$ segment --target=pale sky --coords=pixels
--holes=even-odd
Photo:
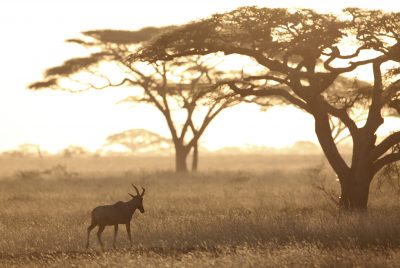
[[[124,0],[1,0],[0,5],[0,27],[2,36],[0,44],[0,72],[1,76],[0,95],[0,151],[15,148],[20,144],[27,143],[39,144],[42,149],[54,152],[71,144],[83,146],[93,151],[101,146],[108,135],[131,128],[145,128],[169,136],[168,130],[161,115],[152,107],[121,105],[114,104],[126,95],[126,91],[113,89],[79,94],[45,91],[32,92],[26,89],[28,84],[41,79],[43,71],[49,67],[61,64],[65,60],[73,57],[85,55],[85,51],[75,45],[63,42],[69,38],[79,37],[81,31],[97,29],[120,29],[133,30],[148,26],[158,26],[183,23],[207,16],[213,13],[231,10],[239,6],[254,5],[273,7],[281,6],[285,7],[294,6],[308,7],[325,11],[334,11],[347,6],[352,6],[399,11],[400,5],[393,0],[369,1],[310,1],[304,0],[300,1],[282,0],[278,1],[222,0],[185,1],[181,0],[148,0],[144,1]],[[237,146],[252,144],[282,147],[299,140],[316,140],[313,130],[313,121],[309,115],[299,113],[293,108],[274,108],[267,112],[260,113],[257,106],[235,108],[224,112],[210,125],[202,139],[202,145],[214,149],[225,146]]]

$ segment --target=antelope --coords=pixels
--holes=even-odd
[[[93,209],[91,213],[91,225],[87,229],[87,239],[86,248],[90,247],[89,246],[90,231],[98,225],[97,237],[102,250],[105,250],[101,239],[101,235],[104,230],[106,226],[114,225],[114,229],[113,248],[115,249],[116,238],[119,224],[125,224],[128,237],[132,247],[132,241],[130,227],[130,222],[135,211],[137,208],[142,213],[146,212],[143,207],[143,198],[145,190],[142,186],[142,193],[140,194],[136,186],[132,184],[133,187],[136,191],[137,195],[128,194],[133,198],[127,202],[119,201],[112,205],[107,205],[99,206]]]

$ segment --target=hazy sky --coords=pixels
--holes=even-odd
[[[100,92],[90,92],[80,95],[48,91],[31,92],[26,89],[29,83],[41,79],[43,71],[48,67],[61,64],[65,60],[72,57],[85,55],[85,51],[75,45],[64,43],[65,39],[77,37],[81,31],[95,29],[123,29],[132,30],[151,25],[156,26],[182,23],[207,16],[213,13],[227,11],[243,5],[278,6],[296,6],[309,7],[325,11],[336,10],[346,6],[353,6],[400,11],[400,5],[391,0],[371,1],[300,1],[204,0],[200,1],[158,0],[137,1],[119,0],[106,1],[96,0],[4,0],[0,2],[0,27],[2,35],[0,45],[0,150],[11,149],[23,143],[38,143],[43,149],[55,151],[65,147],[69,144],[81,145],[93,150],[102,145],[106,136],[124,130],[134,128],[146,128],[168,136],[168,130],[160,114],[152,107],[121,105],[114,105],[127,93],[122,90],[107,90]],[[284,146],[298,140],[315,140],[311,116],[295,112],[290,108],[283,113],[277,107],[266,113],[259,113],[256,106],[236,108],[223,113],[211,124],[202,139],[203,144],[212,148],[249,144],[256,144],[274,146]],[[291,126],[285,125],[286,120],[290,120]]]

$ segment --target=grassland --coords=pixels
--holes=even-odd
[[[0,158],[0,266],[56,267],[226,267],[397,267],[400,262],[400,209],[399,198],[389,189],[371,190],[369,214],[341,214],[324,194],[311,186],[313,180],[337,192],[338,186],[328,169],[316,174],[315,169],[322,161],[319,156],[257,156],[225,157],[213,156],[203,160],[201,170],[195,174],[175,174],[170,171],[173,164],[169,158],[151,158],[11,159]],[[147,187],[144,200],[145,214],[135,213],[132,223],[132,229],[135,245],[131,248],[126,237],[126,232],[121,226],[117,242],[117,250],[112,249],[112,228],[107,228],[103,235],[106,246],[105,252],[101,252],[93,231],[90,250],[84,249],[86,230],[91,209],[99,204],[110,204],[120,200],[129,200],[130,182]],[[57,164],[64,168],[54,169]]]

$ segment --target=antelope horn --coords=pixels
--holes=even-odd
[[[136,186],[132,184],[133,187],[136,191],[137,195],[140,195],[138,190]]]
[[[143,196],[145,192],[145,188],[142,187],[142,191],[141,196]]]

